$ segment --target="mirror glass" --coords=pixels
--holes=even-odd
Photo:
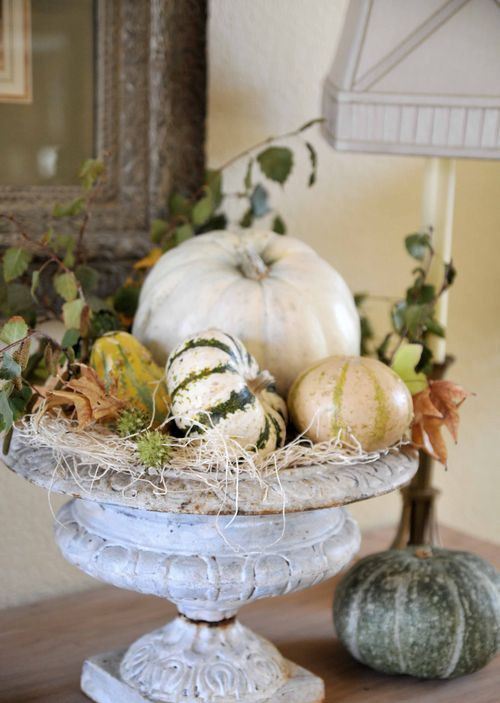
[[[82,162],[94,154],[94,106],[95,6],[93,0],[0,0],[0,186],[71,185],[78,183],[78,170]]]

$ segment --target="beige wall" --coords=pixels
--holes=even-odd
[[[457,170],[457,202],[455,216],[454,254],[459,274],[450,304],[449,349],[459,358],[452,371],[453,378],[478,394],[464,406],[460,444],[452,448],[449,472],[437,469],[437,481],[443,493],[439,506],[440,521],[492,540],[499,533],[500,457],[498,399],[500,395],[500,163],[460,161]],[[345,6],[344,0],[212,0],[210,31],[210,107],[208,153],[210,164],[215,166],[230,155],[265,136],[286,131],[319,114],[321,82],[333,56]],[[307,168],[306,157],[300,159],[283,196],[276,188],[276,199],[292,233],[316,247],[343,274],[353,290],[368,290],[379,295],[399,295],[409,280],[411,263],[402,250],[402,236],[418,227],[423,161],[416,158],[340,155],[329,148],[317,132],[311,138],[319,152],[319,182],[312,190],[305,190]],[[51,536],[51,516],[46,494],[3,470],[0,474],[0,503],[2,530],[0,545],[0,606],[35,600],[40,597],[87,587],[92,582],[68,565],[58,555]],[[398,494],[356,505],[353,510],[364,527],[396,522],[399,510]],[[373,310],[383,325],[385,310],[377,303]],[[237,186],[238,170],[231,175]],[[54,497],[54,507],[62,502]]]

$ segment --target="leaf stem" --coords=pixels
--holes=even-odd
[[[220,171],[224,170],[239,160],[247,156],[257,149],[268,145],[276,141],[291,138],[297,136],[314,125],[324,122],[324,118],[316,118],[311,120],[310,120],[296,129],[280,135],[270,136],[263,140],[258,142],[252,146],[233,156],[216,169]]]

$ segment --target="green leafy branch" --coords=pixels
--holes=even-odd
[[[317,174],[317,154],[312,144],[304,139],[303,133],[314,125],[321,123],[322,118],[310,120],[295,130],[280,135],[267,138],[233,156],[217,169],[207,171],[203,185],[193,197],[187,197],[179,193],[173,193],[169,201],[167,218],[153,220],[151,234],[152,242],[157,245],[156,256],[176,246],[192,236],[216,229],[225,229],[228,224],[227,215],[224,211],[225,200],[235,197],[245,203],[244,213],[239,221],[239,227],[249,228],[258,220],[266,216],[272,216],[272,229],[279,234],[286,234],[286,225],[281,215],[273,210],[270,203],[270,194],[261,179],[284,185],[292,172],[294,163],[294,153],[291,148],[275,144],[291,138],[299,138],[306,148],[310,164],[310,173],[308,179],[308,187],[315,185]],[[241,191],[234,193],[224,192],[223,177],[226,170],[237,162],[248,157]],[[145,258],[144,269],[155,262],[155,256]]]
[[[91,208],[105,181],[105,165],[101,159],[88,159],[83,165],[79,175],[83,194],[67,203],[58,203],[52,208],[50,225],[40,236],[28,233],[20,219],[10,213],[0,213],[0,219],[4,220],[14,232],[17,242],[4,251],[0,276],[0,320],[19,315],[31,326],[49,319],[62,319],[66,330],[62,343],[63,347],[73,347],[82,359],[87,355],[89,339],[99,336],[104,324],[105,330],[118,328],[121,324],[110,303],[99,298],[95,293],[99,278],[98,271],[87,264],[84,240],[91,218]]]
[[[405,345],[421,345],[417,348],[421,351],[416,368],[416,372],[422,372],[427,376],[431,373],[433,366],[433,355],[428,343],[430,335],[445,337],[445,331],[435,316],[437,302],[453,283],[456,276],[456,271],[452,262],[443,264],[442,280],[438,286],[431,284],[428,279],[430,267],[436,255],[432,245],[432,231],[412,233],[405,238],[406,251],[418,264],[412,271],[413,281],[406,291],[405,297],[394,301],[390,308],[391,329],[378,345],[374,345],[375,334],[372,324],[364,309],[364,303],[370,296],[366,294],[355,295],[355,301],[360,311],[361,325],[361,355],[375,355],[386,364],[394,364],[397,352]]]
[[[36,389],[33,385],[37,375],[33,373],[40,359],[44,359],[48,372],[56,373],[61,363],[61,357],[64,353],[60,345],[44,333],[37,330],[30,330],[24,319],[19,316],[14,316],[0,328],[0,341],[3,345],[0,351],[0,432],[4,432],[4,452],[9,444],[14,422],[24,415],[28,410],[36,396]],[[32,340],[36,337],[41,340],[39,350],[31,355]]]
[[[123,326],[112,300],[103,300],[96,295],[99,278],[99,272],[87,263],[84,238],[91,220],[92,207],[105,181],[105,165],[100,159],[88,159],[83,165],[79,174],[82,191],[80,196],[67,203],[57,203],[51,211],[49,225],[41,234],[29,233],[20,218],[9,212],[0,213],[0,222],[5,222],[15,238],[14,243],[4,250],[1,260],[0,277],[0,430],[8,433],[13,423],[26,412],[37,396],[36,385],[44,383],[48,377],[60,376],[62,365],[70,370],[74,361],[86,361],[92,341],[107,331]],[[65,331],[60,344],[37,328],[39,324],[49,320],[59,320],[64,324]],[[39,339],[36,349],[32,344],[34,336]]]

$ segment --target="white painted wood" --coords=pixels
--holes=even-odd
[[[500,59],[500,5],[493,0],[406,0],[351,0],[334,62],[326,82],[323,96],[324,134],[337,150],[457,157],[500,158],[500,74],[497,69]]]

